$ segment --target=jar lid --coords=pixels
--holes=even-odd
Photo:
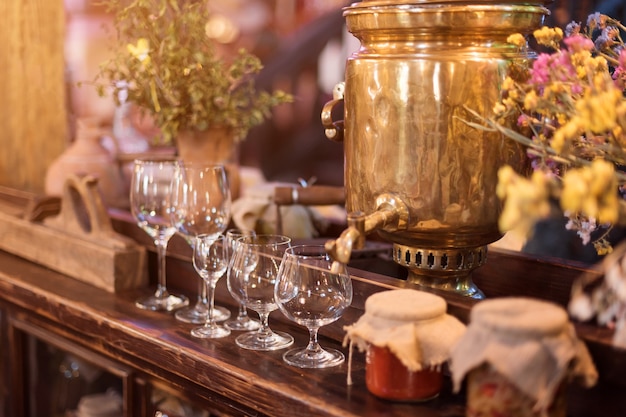
[[[408,289],[397,289],[399,290],[385,291],[376,293],[367,298],[365,305],[365,312],[379,318],[404,322],[411,322],[432,319],[440,316],[446,313],[446,301],[441,297],[430,293]]]
[[[535,299],[520,297],[505,297],[481,301],[476,304],[471,311],[471,322],[490,329],[495,332],[499,333],[529,337],[539,337],[552,335],[562,332],[568,325],[568,317],[566,311],[558,305],[548,302]]]
[[[409,289],[398,289],[379,292],[369,296],[365,303],[365,312],[356,323],[345,327],[347,340],[353,341],[360,350],[365,351],[369,345],[388,348],[411,371],[437,367],[448,360],[450,350],[465,331],[465,325],[456,318],[446,313],[447,304],[444,298],[430,293]]]

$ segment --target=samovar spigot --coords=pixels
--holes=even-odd
[[[353,212],[348,214],[347,219],[348,226],[337,239],[326,241],[325,248],[333,260],[346,264],[349,262],[351,255],[353,249],[359,249],[364,247],[366,235],[376,230],[380,229],[391,232],[397,231],[406,228],[409,221],[409,213],[407,205],[397,196],[390,194],[382,194],[376,200],[377,209],[370,214],[365,214],[361,212]]]

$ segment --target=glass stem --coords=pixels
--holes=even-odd
[[[215,323],[214,318],[214,302],[215,288],[215,284],[207,281],[206,284],[205,289],[208,295],[208,305],[207,318],[205,323],[205,327],[210,328],[214,327]]]
[[[158,279],[157,288],[155,293],[155,297],[159,299],[163,299],[168,296],[168,292],[166,286],[166,261],[167,241],[157,240],[156,239],[155,244],[157,253],[158,267]]]
[[[199,278],[198,287],[198,291],[197,300],[194,309],[196,312],[201,310],[203,306],[207,306],[208,302],[207,301],[207,287],[203,278]],[[195,250],[193,242],[193,238],[189,240],[192,251]]]
[[[321,347],[318,342],[318,333],[319,327],[314,327],[316,328],[309,328],[309,336],[310,334],[309,342],[306,348],[306,351],[312,353],[317,353],[321,351]]]
[[[207,289],[207,287],[202,279],[200,280],[199,289],[198,304],[201,305],[207,306],[208,304]]]
[[[267,312],[263,312],[265,313],[258,312],[259,315],[261,326],[258,331],[258,335],[259,339],[265,339],[270,338],[273,334],[273,333],[269,326],[268,322],[269,318],[269,313]]]
[[[247,309],[245,306],[245,304],[239,304],[239,309],[237,319],[239,320],[246,319],[248,315],[247,313]]]

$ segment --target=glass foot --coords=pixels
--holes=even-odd
[[[310,351],[305,348],[295,348],[289,350],[283,354],[283,360],[290,365],[301,368],[324,368],[336,366],[342,364],[345,360],[344,354],[336,349],[321,349],[317,351]]]
[[[196,324],[205,324],[207,317],[207,308],[202,305],[197,305],[195,306],[179,310],[175,313],[175,318],[182,322]],[[231,315],[230,311],[224,307],[218,306],[214,306],[214,318],[216,322],[227,320]]]
[[[221,338],[227,336],[231,333],[230,329],[223,326],[216,325],[212,326],[202,326],[191,330],[191,336],[199,338]]]
[[[269,335],[263,335],[256,331],[255,331],[242,334],[235,339],[236,344],[240,347],[245,349],[261,351],[268,351],[282,349],[292,345],[294,341],[292,336],[286,333],[277,331],[273,332]]]
[[[189,304],[188,298],[182,295],[176,295],[170,294],[165,297],[148,296],[137,300],[136,299],[135,306],[142,309],[156,311],[173,311],[186,306]]]

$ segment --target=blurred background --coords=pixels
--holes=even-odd
[[[111,38],[111,17],[96,0],[1,0],[0,11],[4,19],[0,29],[0,73],[0,101],[3,109],[0,113],[0,185],[43,193],[45,175],[49,166],[76,138],[76,119],[95,118],[105,129],[103,142],[115,161],[122,153],[145,149],[150,132],[137,122],[132,131],[115,129],[115,122],[129,116],[116,109],[111,97],[101,98],[90,85],[79,87],[78,82],[91,80],[101,63],[108,57]],[[298,178],[309,179],[315,176],[318,184],[343,185],[343,145],[326,140],[320,120],[321,107],[332,97],[332,88],[342,79],[346,59],[359,43],[346,31],[341,8],[350,3],[343,0],[212,0],[207,3],[214,13],[220,32],[223,53],[228,54],[243,46],[260,57],[266,67],[257,80],[259,88],[282,88],[297,97],[293,104],[280,106],[270,121],[252,131],[240,150],[241,165],[258,168],[267,181],[295,182]],[[546,23],[564,26],[572,20],[585,21],[590,12],[601,11],[619,19],[624,17],[624,2],[620,0],[555,0],[548,5],[552,12]]]

